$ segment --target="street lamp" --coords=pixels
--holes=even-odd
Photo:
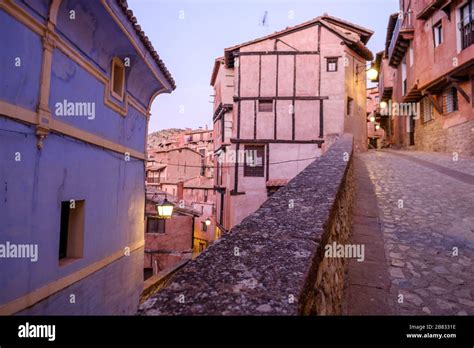
[[[378,71],[374,68],[372,67],[368,68],[364,65],[356,65],[355,69],[356,77],[356,82],[358,82],[358,78],[359,74],[365,71],[367,76],[371,81],[375,81],[377,79],[378,75]]]
[[[378,130],[380,129],[380,126],[379,125],[375,125],[375,129]]]
[[[157,205],[158,214],[160,218],[166,219],[171,218],[174,206],[174,205],[165,198],[163,202],[163,203]]]
[[[381,101],[380,104],[381,109],[385,109],[387,106],[387,102],[383,101]]]
[[[376,80],[378,76],[378,71],[376,69],[372,68],[371,68],[367,70],[367,77],[372,81]]]
[[[375,122],[375,117],[373,116],[370,117],[370,122]]]
[[[205,225],[208,226],[210,226],[211,225],[211,221],[208,217],[205,221]]]

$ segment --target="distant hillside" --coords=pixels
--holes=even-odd
[[[169,128],[171,129],[166,129],[155,132],[148,135],[148,143],[147,141],[148,148],[156,148],[159,144],[167,141],[171,139],[175,134],[180,133],[185,131],[185,129],[173,128]]]

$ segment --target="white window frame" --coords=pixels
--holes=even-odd
[[[434,47],[438,47],[439,46],[443,43],[444,39],[443,32],[443,25],[441,20],[434,25],[433,26],[433,33]]]

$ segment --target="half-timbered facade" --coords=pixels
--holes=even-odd
[[[328,15],[324,15],[307,22],[261,38],[225,49],[224,56],[216,59],[210,83],[215,88],[214,116],[215,180],[217,191],[216,221],[223,230],[229,229],[259,207],[275,190],[284,185],[327,149],[337,136],[345,132],[354,133],[356,150],[365,150],[367,146],[366,111],[366,60],[372,60],[372,54],[365,45],[372,35],[372,31]]]

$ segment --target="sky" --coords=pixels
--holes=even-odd
[[[384,49],[386,31],[389,15],[398,11],[399,0],[206,0],[128,0],[129,5],[142,28],[175,80],[177,87],[171,94],[162,94],[156,97],[152,105],[149,132],[170,128],[185,128],[212,127],[212,98],[213,90],[209,83],[215,58],[222,56],[225,48],[269,34],[314,18],[325,13],[347,20],[375,31],[367,46],[374,54]],[[260,24],[265,12],[267,12],[266,25]]]

